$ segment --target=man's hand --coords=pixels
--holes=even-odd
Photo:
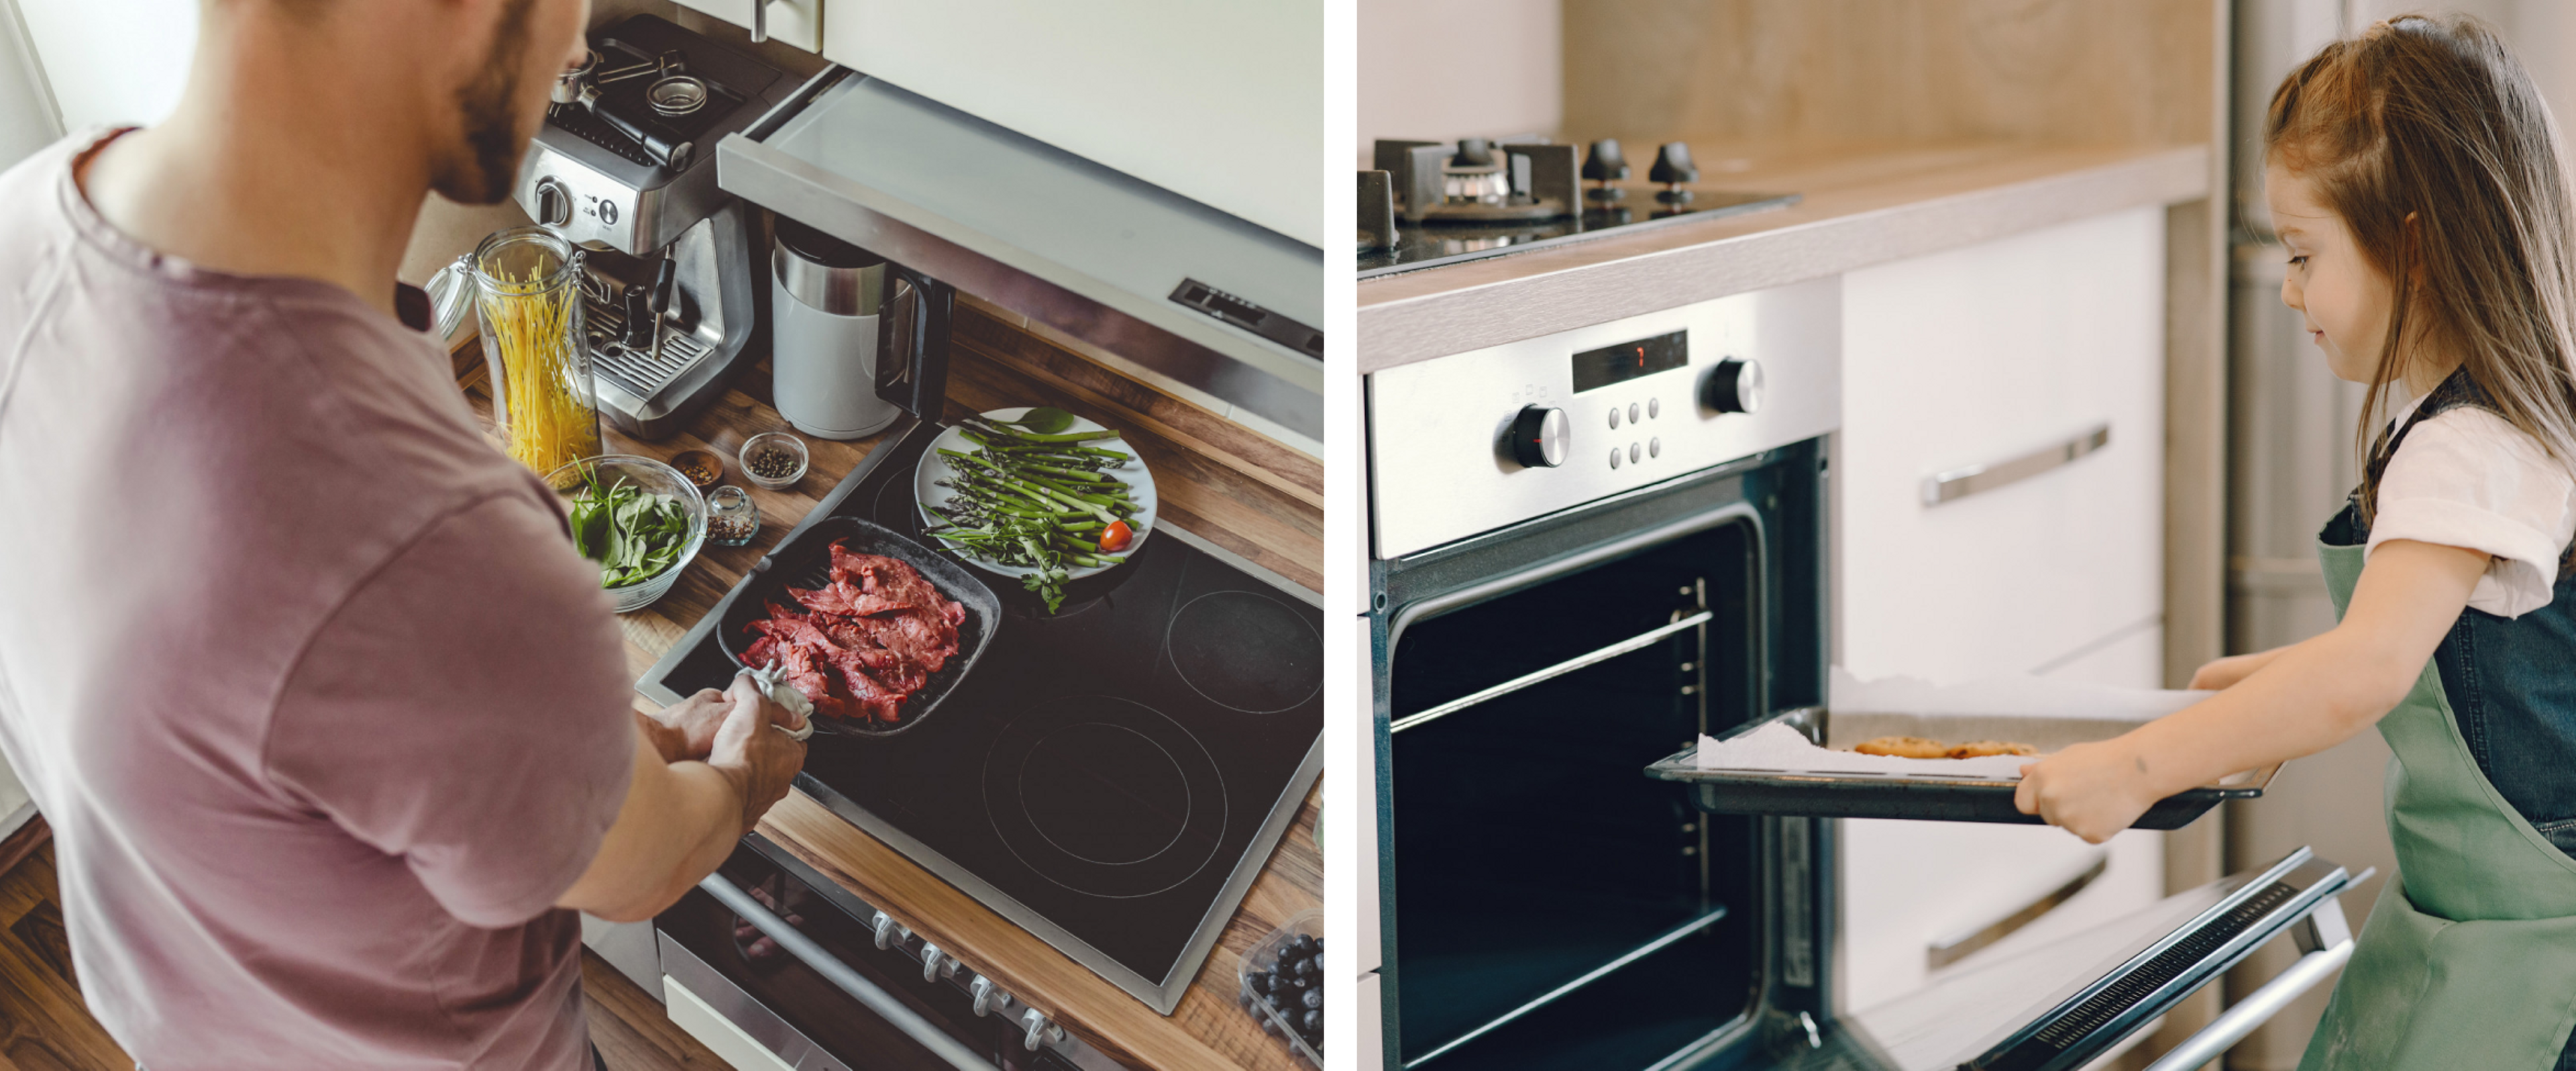
[[[2021,813],[2038,815],[2050,824],[2069,830],[2089,843],[2100,844],[2129,827],[2161,797],[2153,787],[2145,757],[2127,745],[2126,737],[2104,742],[2076,744],[2021,768],[2022,779],[2015,792],[2015,806]]]
[[[726,692],[710,688],[701,690],[664,709],[649,716],[659,728],[655,733],[657,744],[667,761],[704,760],[710,753],[719,728],[731,711],[734,704]]]
[[[743,798],[742,833],[749,833],[763,814],[787,794],[806,754],[806,745],[788,734],[802,729],[805,720],[768,699],[748,676],[738,676],[724,695],[732,702],[715,732],[707,762],[734,782]]]

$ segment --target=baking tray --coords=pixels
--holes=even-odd
[[[2013,806],[2017,779],[1902,773],[1758,771],[1696,768],[1694,747],[1647,766],[1646,777],[1688,784],[1695,806],[1710,813],[2043,824],[2039,816],[2022,814]],[[2106,718],[1853,713],[1835,715],[1823,708],[1799,708],[1729,731],[1726,740],[1776,722],[1789,725],[1824,747],[1841,748],[1879,736],[1908,735],[1950,740],[2006,739],[2030,744],[2044,752],[2117,736],[2142,722]],[[2259,798],[2280,766],[2274,764],[2232,775],[2159,801],[2138,818],[2132,828],[2163,830],[2180,829],[2225,800]]]
[[[959,651],[902,703],[901,720],[887,729],[849,724],[838,719],[815,718],[816,731],[856,737],[892,737],[921,723],[968,675],[999,629],[1002,613],[997,595],[960,563],[880,525],[853,517],[830,517],[798,533],[756,563],[743,591],[730,603],[717,630],[724,654],[743,665],[742,651],[759,637],[749,626],[768,617],[768,602],[801,608],[784,588],[820,588],[829,582],[829,546],[844,541],[853,552],[894,558],[912,565],[942,593],[965,607],[965,621],[959,625]]]

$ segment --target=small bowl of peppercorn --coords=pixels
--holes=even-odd
[[[770,432],[753,436],[745,442],[737,456],[741,468],[747,478],[757,486],[770,490],[782,490],[796,484],[806,473],[810,460],[809,450],[802,440],[788,433]]]
[[[702,492],[711,491],[723,477],[723,466],[721,460],[712,451],[693,449],[676,453],[667,462]]]

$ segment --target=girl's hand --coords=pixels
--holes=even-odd
[[[2069,830],[2089,843],[2100,844],[2129,827],[2161,797],[2151,786],[2143,756],[2135,754],[2122,738],[2104,742],[2076,744],[2021,768],[2022,779],[2015,793],[2015,807],[2024,814],[2037,814],[2050,824]]]

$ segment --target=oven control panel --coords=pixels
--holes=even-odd
[[[1379,371],[1367,377],[1373,554],[1395,558],[1830,432],[1839,424],[1840,279],[1829,278],[1758,291]]]

